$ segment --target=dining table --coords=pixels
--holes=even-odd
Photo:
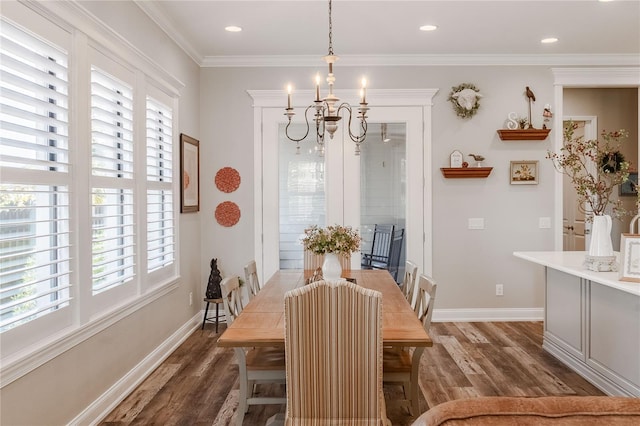
[[[245,306],[240,314],[218,339],[218,346],[223,347],[234,348],[238,358],[240,378],[240,398],[246,398],[247,387],[241,385],[247,381],[244,348],[259,347],[284,347],[285,343],[284,304],[285,294],[289,291],[305,285],[313,274],[312,270],[279,270],[267,281],[256,296]],[[383,347],[414,348],[412,358],[413,370],[417,373],[421,355],[425,348],[434,344],[398,285],[387,270],[344,270],[342,277],[351,281],[362,287],[379,291],[382,295],[382,309]]]

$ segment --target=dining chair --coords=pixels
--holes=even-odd
[[[383,355],[383,381],[386,383],[402,383],[405,399],[400,401],[407,404],[412,415],[419,413],[418,388],[418,382],[419,360],[425,348],[404,349],[392,348],[384,348]],[[421,273],[418,279],[418,286],[415,309],[418,320],[420,320],[426,332],[428,332],[430,327],[436,295],[437,285],[432,278]],[[414,357],[418,358],[414,363]]]
[[[405,263],[405,267],[404,276],[402,283],[402,290],[408,303],[409,303],[413,309],[415,306],[413,302],[414,298],[415,280],[416,282],[418,268],[416,264],[411,261],[407,260]]]
[[[358,286],[347,281],[331,282],[321,280],[285,293],[285,341],[287,384],[287,405],[285,417],[285,425],[328,425],[332,424],[389,425],[382,388],[382,297],[380,292]]]
[[[232,276],[223,279],[220,284],[224,309],[225,309],[225,315],[227,326],[231,325],[243,309],[242,300],[240,293],[240,288],[238,276]]]
[[[244,266],[245,279],[247,284],[247,289],[249,300],[250,301],[256,296],[261,289],[257,273],[257,266],[255,260],[251,260],[248,264]]]
[[[238,404],[236,423],[241,426],[244,416],[250,405],[283,404],[287,401],[285,397],[265,397],[255,396],[256,385],[264,383],[285,383],[285,361],[283,348],[272,347],[254,347],[250,348],[238,348],[235,352],[237,356],[240,375],[240,396],[245,394],[246,398],[241,398]],[[222,297],[228,326],[237,319],[243,309],[240,290],[239,280],[237,276],[224,278],[221,283]]]

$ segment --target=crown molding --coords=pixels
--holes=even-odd
[[[176,27],[171,20],[168,19],[166,13],[160,10],[155,2],[151,1],[137,0],[132,1],[170,38],[198,65],[202,67],[202,56],[198,51],[182,34]]]
[[[367,97],[370,107],[375,106],[422,106],[433,105],[432,99],[437,93],[439,89],[371,89],[367,88]],[[286,92],[283,90],[246,90],[253,100],[253,107],[272,107],[283,108],[286,101]],[[293,106],[297,108],[303,108],[307,106],[300,103],[312,99],[315,94],[315,90],[303,89],[305,90],[296,90],[293,94]],[[356,106],[360,98],[360,90],[336,90],[335,95],[339,97],[342,102],[347,102]]]
[[[424,55],[359,55],[341,56],[339,65],[359,67],[366,66],[640,66],[640,54],[605,54],[593,55],[571,54],[550,54],[546,55],[524,54],[426,54]],[[297,56],[287,55],[263,56],[206,56],[201,62],[201,67],[313,67],[321,63],[321,57],[314,55],[303,55]]]

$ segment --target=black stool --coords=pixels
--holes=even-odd
[[[215,303],[216,305],[215,326],[216,324],[216,334],[218,331],[219,305],[223,303],[223,299],[212,299],[204,298],[203,300],[207,303],[206,306],[201,330],[202,329],[204,329],[205,323],[208,322],[213,322],[213,317],[207,317],[210,302],[211,303]]]

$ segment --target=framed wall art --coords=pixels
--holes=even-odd
[[[538,161],[526,161],[510,161],[510,183],[515,185],[530,184],[538,184]]]
[[[638,194],[638,172],[630,172],[628,180],[620,185],[620,196],[634,196]]]
[[[185,134],[180,134],[180,172],[181,194],[181,213],[199,212],[199,141]]]
[[[621,237],[620,252],[620,266],[619,279],[622,281],[640,282],[640,235],[638,234],[623,233]]]

